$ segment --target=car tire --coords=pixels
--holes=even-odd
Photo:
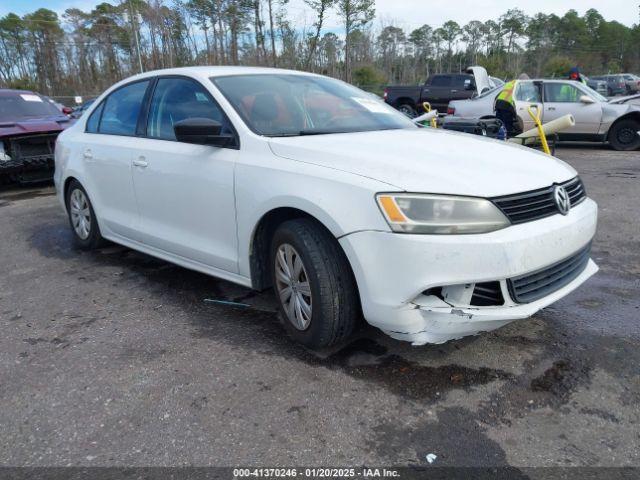
[[[640,148],[640,122],[633,119],[626,119],[615,123],[611,128],[608,135],[608,140],[613,149],[620,151],[630,151]]]
[[[66,202],[68,217],[75,244],[82,250],[91,250],[102,246],[106,243],[101,234],[95,213],[86,191],[78,181],[72,180],[67,189],[65,198]]]
[[[412,105],[408,104],[400,104],[397,109],[402,113],[413,119],[413,118],[417,117],[417,112],[415,108]]]
[[[297,219],[284,222],[278,227],[272,238],[270,261],[274,291],[285,329],[294,340],[312,349],[318,349],[341,343],[351,335],[361,318],[361,311],[356,283],[347,259],[338,242],[324,227],[310,219]]]

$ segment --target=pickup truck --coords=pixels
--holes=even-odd
[[[492,84],[486,70],[482,67],[470,67],[463,73],[436,74],[429,77],[423,86],[389,86],[384,89],[384,102],[413,118],[424,110],[422,106],[424,102],[429,102],[432,108],[444,113],[450,101],[468,99],[492,89]]]

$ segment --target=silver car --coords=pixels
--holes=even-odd
[[[607,142],[616,150],[634,150],[640,148],[640,107],[632,102],[618,103],[607,99],[590,88],[580,83],[568,80],[518,80],[514,92],[517,114],[524,131],[535,127],[534,123],[527,111],[530,106],[537,105],[542,111],[542,121],[546,123],[571,113],[576,121],[576,125],[558,135],[561,140]],[[473,99],[449,102],[448,114],[460,117],[481,118],[494,118],[494,101],[503,88],[499,87]]]

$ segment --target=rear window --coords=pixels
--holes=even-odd
[[[104,108],[105,103],[103,101],[91,114],[87,122],[86,127],[86,133],[97,133],[100,119]]]
[[[105,101],[98,129],[99,133],[116,135],[135,136],[138,119],[142,103],[149,81],[140,81],[120,88],[110,94]]]
[[[60,116],[61,112],[52,104],[40,96],[36,94],[28,92],[20,93],[13,93],[0,95],[0,121],[5,122],[18,121],[22,119],[55,116]]]
[[[454,75],[453,78],[452,82],[452,86],[461,89],[465,87],[465,82],[469,81],[473,81],[473,77],[469,75],[459,74],[461,75]]]
[[[447,87],[451,85],[451,76],[447,75],[437,75],[432,78],[430,85],[436,87],[434,86],[441,87]]]

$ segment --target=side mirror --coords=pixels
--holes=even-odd
[[[229,134],[222,134],[222,125],[218,122],[214,120],[206,118],[201,118],[193,117],[174,123],[174,131],[177,141],[188,143],[224,147],[229,145],[233,142],[234,136]]]
[[[589,96],[587,95],[582,95],[579,99],[580,102],[584,104],[591,104],[595,103],[595,100]]]

